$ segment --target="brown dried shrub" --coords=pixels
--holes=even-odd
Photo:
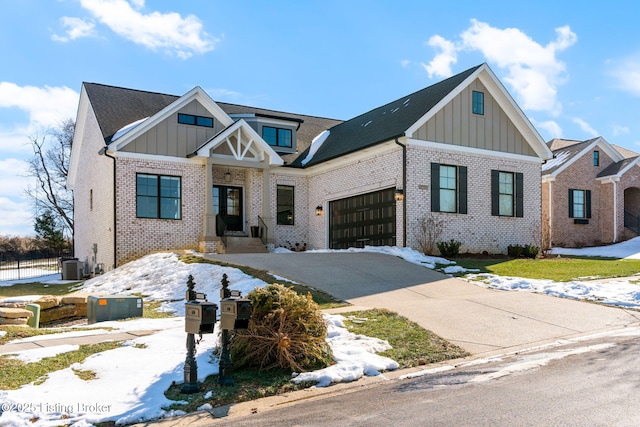
[[[331,349],[326,341],[327,327],[319,307],[312,299],[310,294],[300,295],[291,289],[279,284],[275,284],[260,288],[256,288],[246,296],[253,302],[253,312],[247,330],[238,330],[231,343],[231,356],[235,367],[256,367],[262,370],[284,369],[298,372],[319,369],[330,365],[333,360]]]

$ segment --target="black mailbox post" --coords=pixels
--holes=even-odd
[[[231,331],[241,329],[247,329],[252,312],[252,302],[248,299],[242,297],[240,291],[232,290],[228,289],[229,284],[227,275],[224,273],[221,282],[222,287],[220,293],[221,300],[220,303],[221,312],[220,316],[221,340],[221,353],[219,365],[219,384],[224,385],[233,385],[234,381],[232,377],[233,365],[231,360],[229,347]]]

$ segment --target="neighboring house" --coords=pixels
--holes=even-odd
[[[441,240],[459,239],[463,251],[504,253],[510,244],[538,243],[541,217],[541,165],[552,153],[487,64],[483,64],[344,122],[334,120],[215,102],[198,86],[180,97],[90,83],[82,85],[68,184],[75,196],[75,257],[91,260],[97,244],[96,260],[108,269],[153,251],[187,249],[211,252],[233,251],[230,235],[246,235],[255,230],[266,245],[315,249],[391,245],[419,247],[416,234],[419,219],[429,215],[443,223]]]
[[[547,143],[555,156],[542,167],[543,213],[543,239],[554,246],[569,247],[591,246],[618,242],[638,235],[640,208],[640,177],[639,154],[611,144],[601,137],[582,141],[555,139]]]

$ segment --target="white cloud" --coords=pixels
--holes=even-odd
[[[0,197],[9,197],[14,198],[23,196],[29,181],[24,178],[28,171],[28,165],[26,161],[13,158],[8,158],[6,159],[0,159]]]
[[[562,138],[563,134],[562,128],[558,124],[558,123],[552,120],[548,121],[540,122],[535,122],[533,121],[535,126],[540,130],[544,131],[548,136],[543,139],[548,140],[555,138]]]
[[[630,93],[635,96],[640,96],[640,55],[635,55],[637,56],[627,58],[623,60],[610,62],[614,65],[611,71],[611,75],[616,79],[617,87],[622,90]]]
[[[578,125],[582,131],[583,131],[593,137],[599,136],[599,133],[594,129],[585,121],[583,119],[577,118],[572,118],[572,121]]]
[[[23,236],[34,235],[33,224],[33,219],[29,202],[23,199],[15,200],[0,196],[0,235]]]
[[[614,124],[613,126],[612,133],[614,137],[619,136],[624,134],[628,134],[630,133],[630,129],[628,127],[620,125]]]
[[[95,24],[92,22],[85,21],[79,18],[71,17],[62,17],[60,20],[62,26],[66,28],[66,36],[60,36],[56,34],[52,35],[53,41],[66,42],[79,38],[91,36],[95,34],[94,30]]]
[[[27,113],[29,117],[29,121],[32,128],[49,128],[55,126],[64,120],[70,118],[75,119],[76,112],[79,98],[79,94],[73,90],[65,86],[59,87],[54,87],[46,86],[42,87],[28,86],[19,86],[10,82],[0,82],[0,108],[17,108]]]
[[[566,49],[576,43],[577,37],[568,26],[556,28],[556,39],[544,47],[519,29],[515,28],[502,29],[493,27],[472,18],[470,27],[461,33],[459,43],[448,41],[439,36],[432,36],[428,44],[441,50],[425,68],[428,73],[444,77],[451,75],[450,65],[456,61],[458,52],[465,51],[480,51],[490,64],[494,64],[507,72],[504,80],[512,89],[524,109],[549,112],[556,115],[561,112],[561,105],[557,100],[557,87],[565,80],[566,69],[565,64],[556,58],[557,53]]]
[[[201,54],[213,50],[216,40],[204,31],[201,21],[194,15],[188,15],[184,17],[174,12],[162,13],[158,12],[144,13],[140,11],[144,6],[144,0],[134,0],[130,3],[124,0],[81,0],[81,6],[88,11],[99,21],[117,34],[129,40],[153,50],[162,49],[186,60],[195,53]]]
[[[30,201],[25,198],[25,191],[31,180],[24,178],[24,176],[27,172],[28,164],[24,161],[10,158],[0,160],[0,235],[33,235],[33,219]]]
[[[427,72],[430,78],[434,75],[438,77],[447,77],[452,75],[451,65],[457,62],[457,49],[453,42],[451,42],[438,35],[435,35],[430,38],[427,44],[432,47],[440,49],[440,52],[427,64],[421,64]]]

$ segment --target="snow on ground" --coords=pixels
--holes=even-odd
[[[626,259],[640,259],[640,236],[632,239],[622,242],[606,246],[596,247],[589,247],[576,249],[570,248],[553,248],[551,254],[579,256],[602,257],[608,257]]]
[[[56,426],[63,424],[85,427],[97,422],[114,421],[119,424],[138,422],[180,414],[166,409],[172,402],[163,395],[173,382],[182,383],[186,351],[185,346],[184,317],[166,319],[139,319],[121,322],[102,322],[98,325],[106,329],[97,331],[78,331],[27,338],[13,342],[31,341],[79,336],[98,333],[111,334],[123,331],[154,330],[153,334],[129,341],[119,348],[92,355],[83,362],[50,374],[43,383],[26,385],[17,390],[0,391],[1,410],[0,426]],[[194,278],[196,291],[206,293],[209,301],[219,303],[222,274],[227,274],[231,289],[242,291],[243,295],[266,284],[236,269],[209,264],[185,264],[179,261],[177,255],[165,253],[146,256],[86,282],[79,291],[109,294],[127,294],[140,293],[152,300],[170,300],[162,307],[183,317],[187,278],[191,274]],[[374,354],[388,348],[388,343],[374,338],[354,335],[342,326],[342,316],[329,316],[327,320],[330,332],[329,342],[336,357],[336,363],[328,369],[300,374],[296,380],[315,381],[322,387],[333,383],[356,380],[364,375],[379,375],[380,371],[397,369],[396,361]],[[217,325],[214,334],[206,335],[197,347],[197,360],[199,381],[218,372],[218,360],[211,355],[218,342],[219,331]],[[14,357],[31,362],[66,351],[72,351],[69,345],[17,352]],[[73,369],[93,371],[97,374],[96,379],[85,381],[76,376]],[[30,422],[35,417],[39,417],[37,424]]]
[[[56,426],[62,424],[84,427],[103,421],[115,421],[120,424],[138,422],[180,414],[166,409],[171,402],[163,394],[173,381],[182,382],[185,353],[184,317],[166,319],[140,319],[123,322],[102,322],[100,327],[116,329],[102,333],[139,330],[155,330],[153,334],[128,341],[122,347],[96,354],[73,366],[50,374],[41,385],[29,384],[17,390],[0,391],[1,410],[0,426]],[[236,269],[208,264],[184,264],[173,254],[153,254],[86,282],[80,291],[110,294],[144,294],[148,299],[168,301],[162,308],[183,316],[187,277],[191,274],[194,278],[196,291],[206,293],[209,301],[219,302],[220,281],[224,272],[228,275],[231,289],[241,290],[244,295],[256,287],[265,286],[264,282],[249,276]],[[379,375],[381,371],[396,369],[397,362],[375,354],[387,348],[388,343],[373,338],[353,335],[343,327],[341,316],[326,316],[329,329],[328,339],[336,359],[335,365],[321,370],[297,375],[292,381],[317,381],[319,386],[354,380],[364,375]],[[640,286],[629,280],[557,282],[485,275],[469,275],[477,284],[498,289],[541,292],[551,295],[596,301],[623,306],[640,307]],[[640,259],[640,237],[620,244],[597,248],[571,250],[555,248],[552,253],[577,255]],[[347,250],[386,253],[429,268],[445,264],[444,272],[451,273],[460,271],[460,267],[443,258],[425,256],[408,248],[386,247]],[[218,371],[217,360],[212,355],[219,332],[217,328],[214,334],[204,336],[204,340],[196,347],[199,380]],[[97,379],[85,381],[75,375],[73,369],[96,371]],[[38,340],[75,336],[96,331],[78,331],[33,338]],[[33,360],[45,356],[37,350],[19,352],[18,357]],[[35,416],[40,417],[36,425],[29,420]],[[59,275],[54,276],[51,283],[59,282]],[[70,350],[66,348],[54,349],[49,352]],[[275,252],[289,252],[282,248]]]
[[[575,280],[568,282],[556,282],[549,280],[541,280],[499,276],[488,274],[469,274],[465,278],[485,287],[502,290],[528,291],[542,293],[549,295],[574,299],[594,301],[610,305],[623,307],[640,308],[640,275],[635,277],[603,280]],[[640,259],[640,236],[627,241],[607,246],[576,249],[553,248],[552,254],[557,255],[591,256],[630,259]]]

